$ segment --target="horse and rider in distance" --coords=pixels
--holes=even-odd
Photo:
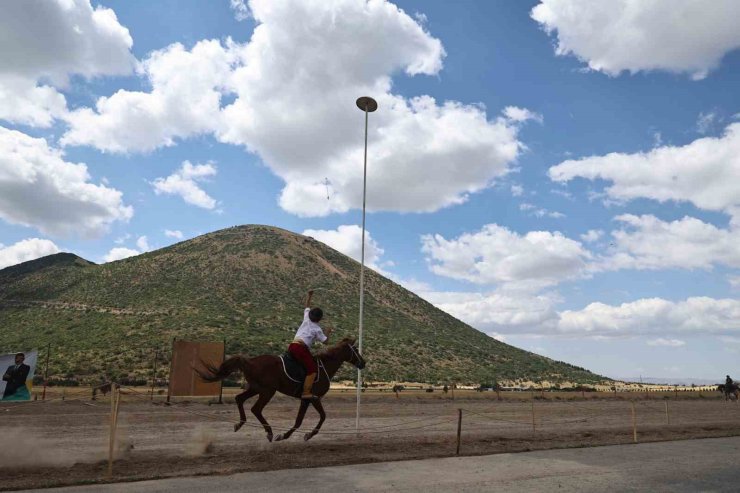
[[[725,383],[717,386],[717,390],[725,395],[725,400],[732,400],[737,402],[740,397],[740,386],[736,383],[733,380],[729,375],[726,375],[726,379]]]
[[[241,372],[247,382],[246,389],[235,397],[241,420],[233,427],[236,432],[247,422],[243,404],[249,399],[257,395],[257,400],[250,410],[262,425],[269,441],[277,441],[289,438],[301,425],[309,405],[313,406],[319,414],[319,420],[314,429],[304,435],[304,440],[308,440],[318,433],[326,417],[321,398],[329,391],[331,379],[346,361],[361,370],[366,363],[355,346],[355,339],[347,337],[314,356],[310,350],[315,341],[327,343],[332,331],[331,327],[323,330],[319,324],[323,317],[321,308],[311,306],[313,290],[309,290],[304,305],[304,318],[285,354],[280,356],[262,355],[250,358],[239,355],[228,357],[218,368],[204,363],[206,370],[194,370],[204,381],[213,382],[223,380],[235,372]],[[272,429],[261,412],[277,392],[300,399],[300,405],[294,426],[285,433],[274,437]]]

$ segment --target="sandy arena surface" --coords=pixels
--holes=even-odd
[[[505,393],[499,402],[495,393],[457,392],[455,398],[439,393],[403,392],[398,399],[391,393],[367,393],[363,395],[362,434],[355,435],[355,405],[353,392],[332,392],[323,399],[328,416],[321,433],[306,443],[302,435],[312,428],[318,416],[310,409],[303,427],[289,441],[269,443],[254,417],[248,412],[248,424],[235,434],[232,427],[238,418],[235,404],[207,405],[205,401],[180,401],[166,407],[159,399],[152,404],[139,388],[138,393],[125,390],[119,416],[119,445],[112,478],[106,478],[110,404],[106,397],[91,403],[87,391],[68,391],[65,402],[52,393],[50,402],[0,403],[0,490],[215,474],[366,463],[451,456],[455,454],[458,410],[463,408],[461,456],[628,443],[633,440],[630,398],[634,400],[639,442],[740,435],[740,405],[723,401],[719,395],[627,394],[603,394],[537,393],[535,401],[529,393]],[[264,411],[277,434],[292,425],[298,402],[278,395]],[[535,432],[532,428],[532,402],[535,414]],[[231,392],[223,400],[233,402]]]
[[[447,493],[486,493],[492,491],[531,493],[549,493],[555,490],[571,492],[697,492],[736,492],[740,474],[740,437],[717,438],[550,450],[516,453],[373,463],[313,468],[295,470],[257,471],[217,476],[196,476],[121,483],[73,486],[50,490],[27,490],[60,493],[201,493],[205,491],[224,493],[258,492],[313,493],[360,492]],[[300,472],[300,481],[295,480]]]

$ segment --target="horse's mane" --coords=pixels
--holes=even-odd
[[[325,357],[336,358],[338,353],[345,345],[354,343],[355,339],[351,337],[344,337],[343,339],[333,345],[318,352],[317,355],[319,357]]]

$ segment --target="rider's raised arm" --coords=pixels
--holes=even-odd
[[[307,296],[305,300],[304,307],[306,308],[310,308],[311,306],[311,302],[313,294],[313,290],[309,290]]]
[[[317,339],[321,342],[325,344],[327,344],[333,330],[331,327],[327,327],[322,329],[318,329],[317,334]]]

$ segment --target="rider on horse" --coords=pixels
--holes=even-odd
[[[726,380],[725,384],[728,389],[732,389],[734,385],[734,382],[732,378],[728,375],[726,375]]]
[[[311,299],[313,294],[313,290],[309,290],[305,304],[304,317],[303,321],[296,333],[294,340],[288,347],[288,352],[298,361],[303,365],[306,370],[306,375],[301,399],[314,399],[315,397],[312,392],[313,384],[316,378],[318,369],[315,361],[310,351],[311,347],[316,340],[325,344],[332,332],[332,328],[327,328],[325,333],[318,324],[321,320],[323,316],[323,311],[317,307],[311,308]]]

